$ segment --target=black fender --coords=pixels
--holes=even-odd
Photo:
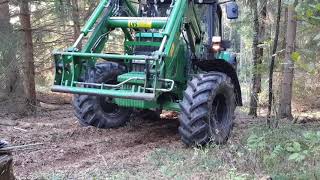
[[[237,106],[241,106],[243,105],[242,101],[242,97],[240,85],[236,71],[236,68],[233,62],[231,65],[230,63],[224,60],[218,59],[214,59],[216,60],[204,60],[196,61],[195,64],[198,67],[202,70],[205,71],[209,72],[210,71],[214,71],[221,72],[226,74],[231,78],[232,82],[234,85],[234,89],[236,97],[236,100]],[[235,61],[237,60],[235,59],[234,59]]]

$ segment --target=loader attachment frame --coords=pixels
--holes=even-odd
[[[175,91],[183,88],[176,84],[177,81],[184,82],[187,78],[176,77],[171,79],[166,78],[167,74],[163,72],[166,68],[169,72],[173,65],[165,61],[172,61],[174,57],[178,56],[177,49],[181,52],[185,50],[178,37],[181,33],[181,29],[188,2],[184,0],[176,0],[171,8],[171,15],[168,17],[135,17],[137,13],[130,1],[126,0],[124,4],[130,13],[131,17],[123,17],[115,16],[118,5],[111,0],[102,0],[82,30],[81,34],[73,46],[66,51],[57,51],[53,52],[56,68],[54,85],[51,90],[57,92],[79,94],[100,95],[118,98],[156,102],[158,97],[163,93]],[[81,77],[85,73],[86,69],[94,67],[97,59],[111,60],[120,63],[130,64],[134,61],[140,60],[145,62],[146,71],[142,76],[129,78],[121,81],[116,84],[94,84],[80,81]],[[105,45],[105,43],[108,39],[108,34],[115,28],[121,28],[126,36],[125,44],[129,50],[131,45],[145,45],[158,46],[158,50],[148,55],[129,54],[130,51],[124,54],[105,54],[101,52]],[[161,38],[161,42],[145,42],[139,41],[139,37],[134,37],[129,33],[129,29],[138,31],[136,34],[144,35],[139,29],[160,29],[157,38]],[[79,43],[89,36],[86,45],[80,50],[76,49]],[[153,36],[157,33],[145,33]],[[186,73],[176,72],[176,74],[184,74]],[[184,71],[183,67],[177,70]],[[138,79],[141,83],[135,83]]]
[[[183,92],[187,86],[187,82],[192,76],[191,70],[196,73],[196,68],[189,67],[192,59],[185,59],[188,53],[195,59],[202,37],[200,22],[196,15],[193,2],[186,0],[173,0],[167,10],[169,15],[166,17],[144,17],[139,14],[132,3],[128,0],[122,2],[113,0],[101,0],[99,4],[83,28],[79,37],[71,47],[64,51],[55,51],[53,54],[56,68],[54,85],[51,91],[66,93],[105,96],[113,97],[118,105],[139,108],[158,108],[179,110],[178,103],[183,98]],[[96,63],[101,59],[122,64],[126,67],[126,73],[117,77],[117,84],[107,84],[91,82],[85,82],[83,79],[88,69],[94,68]],[[121,54],[108,54],[102,52],[109,37],[110,32],[117,28],[121,29],[125,35],[124,45],[125,53]],[[137,53],[137,47],[153,47],[156,49],[147,53]],[[142,63],[144,67],[144,72],[137,72],[131,67],[136,63]],[[124,16],[119,11],[120,6],[126,8],[128,13]],[[83,48],[78,49],[79,42],[87,40]]]

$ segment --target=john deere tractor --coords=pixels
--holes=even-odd
[[[230,19],[235,19],[238,15],[238,6],[234,1],[200,0],[101,0],[99,4],[83,28],[79,37],[73,46],[64,51],[54,51],[55,69],[55,79],[52,91],[74,94],[73,106],[75,114],[81,124],[93,126],[100,128],[116,128],[124,125],[129,119],[134,109],[146,110],[159,113],[163,110],[167,110],[180,112],[179,121],[180,121],[179,132],[184,143],[188,145],[204,145],[211,142],[220,144],[226,142],[232,129],[235,108],[242,105],[241,93],[236,71],[236,56],[226,50],[230,47],[230,41],[223,39],[223,15]],[[115,30],[124,32],[121,41],[123,52],[122,54],[109,53],[105,51],[110,46],[111,32]],[[78,46],[84,44],[82,48]]]

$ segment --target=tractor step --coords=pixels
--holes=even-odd
[[[138,38],[163,38],[163,34],[155,32],[140,32],[136,34],[135,37]]]

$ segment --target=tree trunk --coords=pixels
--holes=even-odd
[[[284,20],[281,30],[282,28],[282,34],[281,36],[283,37],[282,42],[282,49],[285,49],[286,47],[286,33],[288,21],[288,7],[286,7],[284,13]],[[284,54],[282,57],[283,58],[285,58]]]
[[[20,17],[21,26],[23,34],[23,47],[22,45],[23,57],[24,63],[23,72],[23,81],[26,97],[28,108],[28,110],[34,111],[35,109],[36,101],[35,80],[34,60],[33,51],[32,32],[31,27],[31,23],[29,5],[29,1],[27,0],[21,0],[19,4],[20,10],[19,19]]]
[[[264,3],[263,6],[262,10],[260,11],[261,23],[259,22],[259,28],[260,28],[258,32],[259,41],[259,45],[261,45],[262,46],[258,47],[259,49],[259,53],[257,58],[258,62],[257,64],[258,68],[257,74],[258,78],[257,80],[258,92],[259,94],[261,91],[261,80],[262,76],[261,67],[264,55],[264,50],[265,44],[264,46],[266,39],[266,34],[267,10],[267,1],[263,1],[262,3]]]
[[[79,36],[81,33],[80,21],[79,12],[78,0],[72,0],[72,4],[71,2],[72,8],[72,17],[74,25],[73,24],[74,34],[74,40],[76,41]],[[77,48],[81,48],[81,42],[80,42],[77,47]]]
[[[259,1],[255,0],[254,1],[252,4],[253,14],[254,18],[253,23],[253,34],[254,32],[253,39],[253,56],[252,83],[251,87],[250,106],[249,115],[257,116],[258,96],[259,91],[260,93],[261,75],[260,77],[258,70],[259,58],[259,46],[258,48],[259,40],[259,30],[260,30],[259,26],[258,7],[258,2]]]
[[[2,71],[0,73],[1,80],[0,83],[0,106],[2,107],[10,113],[20,114],[24,114],[26,109],[25,104],[25,95],[23,86],[21,73],[19,73],[19,69],[21,69],[20,64],[16,58],[18,43],[17,33],[14,32],[13,27],[10,21],[9,1],[5,0],[0,0],[0,46],[0,63]]]
[[[272,55],[269,68],[269,87],[268,108],[268,118],[271,114],[272,109],[273,91],[273,79],[274,65],[274,61],[275,61],[278,44],[280,28],[281,12],[281,0],[278,0],[277,11],[277,17],[275,31],[275,35],[273,43],[272,54]]]
[[[13,28],[10,22],[9,0],[0,0],[0,27],[1,43],[2,43],[0,51],[1,53],[0,58],[1,56],[0,63],[2,67],[3,65],[4,72],[0,72],[0,74],[2,73],[6,75],[6,76],[1,87],[4,87],[3,92],[5,97],[9,97],[15,92],[18,76],[18,72],[16,58],[16,40],[14,36],[13,35]]]
[[[296,31],[297,25],[295,7],[297,3],[297,0],[295,0],[295,3],[288,6],[288,16],[287,29],[286,44],[286,48],[285,61],[283,69],[283,77],[280,92],[280,99],[279,110],[278,110],[280,119],[281,118],[292,118],[291,108],[292,90],[293,81],[294,73],[294,63],[292,59],[292,53],[294,52],[295,48]]]

